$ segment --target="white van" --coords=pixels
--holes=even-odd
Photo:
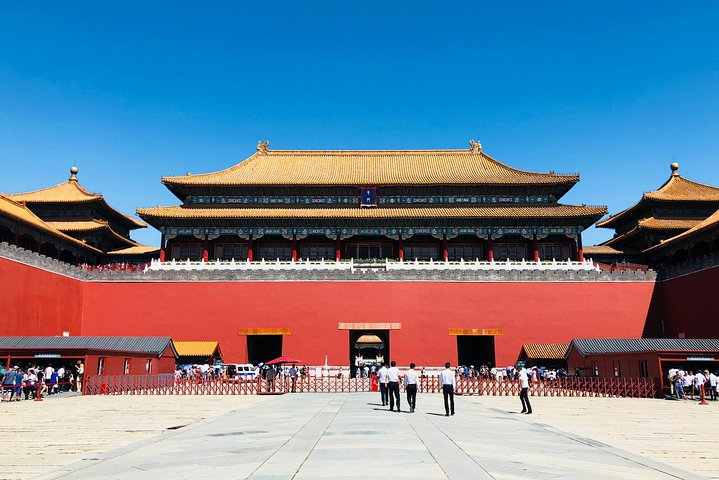
[[[251,364],[226,364],[227,369],[228,373],[228,377],[233,378],[239,380],[253,380],[257,378],[257,373],[255,367]],[[230,375],[230,371],[234,370],[234,375]],[[233,367],[235,368],[228,368]]]

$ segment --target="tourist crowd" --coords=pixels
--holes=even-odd
[[[670,385],[671,395],[678,399],[689,399],[694,400],[696,396],[700,396],[703,388],[706,398],[716,402],[719,392],[719,377],[716,372],[710,372],[708,369],[695,371],[689,370],[686,371],[680,368],[670,368],[667,377]]]
[[[0,366],[0,376],[2,387],[2,401],[6,402],[35,399],[39,396],[51,395],[71,391],[80,391],[82,378],[84,371],[84,365],[80,362],[72,369],[60,366],[56,370],[51,364],[43,368],[37,365],[24,367],[14,366],[10,368]]]

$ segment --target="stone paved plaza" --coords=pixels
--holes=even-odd
[[[719,455],[716,443],[719,406],[659,400],[587,398],[532,398],[535,415],[519,415],[517,397],[457,397],[457,416],[444,417],[441,395],[419,393],[417,414],[389,412],[378,404],[379,394],[349,394],[299,394],[269,397],[247,396],[125,396],[56,397],[40,402],[1,403],[3,443],[0,478],[135,479],[178,478],[198,479],[385,478],[430,479],[548,479],[595,478],[620,479],[719,478]]]

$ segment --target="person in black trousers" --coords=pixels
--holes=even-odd
[[[395,399],[397,406],[397,412],[400,412],[400,400],[399,389],[400,373],[395,361],[391,361],[391,367],[387,370],[388,384],[388,391],[389,397],[390,411],[394,410]]]
[[[405,386],[410,413],[414,413],[416,405],[416,401],[417,389],[418,378],[417,374],[414,369],[416,364],[410,362],[409,369],[405,375]]]
[[[445,362],[445,369],[440,374],[440,382],[442,386],[446,416],[455,415],[454,400],[454,391],[456,387],[456,379],[455,372],[450,369],[450,362]]]
[[[518,373],[518,378],[520,382],[521,391],[520,392],[520,398],[523,408],[521,413],[532,414],[532,409],[531,405],[529,401],[528,393],[529,387],[529,377],[526,369],[522,365]]]

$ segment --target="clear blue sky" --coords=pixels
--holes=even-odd
[[[581,174],[581,182],[563,199],[564,203],[606,205],[613,214],[635,203],[644,191],[656,189],[669,177],[671,160],[679,161],[681,175],[719,187],[719,2],[311,2],[32,2],[2,2],[0,13],[0,191],[10,193],[37,189],[66,181],[73,163],[80,168],[79,179],[90,190],[105,194],[110,204],[127,214],[139,207],[179,203],[160,182],[161,175],[210,172],[226,168],[254,153],[257,140],[270,139],[272,149],[380,149],[467,148],[469,139],[480,137],[485,151],[504,163],[519,169]],[[609,239],[612,230],[592,229],[585,234],[585,245]],[[151,228],[132,234],[141,242],[158,245],[160,235]]]

